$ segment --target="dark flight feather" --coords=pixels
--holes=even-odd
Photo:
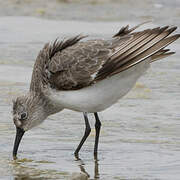
[[[176,27],[169,28],[169,25],[161,28],[159,27],[152,29],[148,29],[138,32],[132,32],[142,24],[141,24],[129,29],[129,26],[121,28],[119,32],[113,36],[112,40],[94,39],[95,40],[79,41],[86,36],[76,36],[63,41],[59,41],[56,39],[53,44],[46,44],[39,54],[35,63],[32,78],[30,89],[32,91],[41,91],[42,87],[47,86],[59,90],[77,90],[91,85],[107,77],[109,77],[121,72],[143,61],[149,57],[151,62],[158,60],[173,54],[175,53],[169,50],[164,48],[179,38],[180,34],[168,36],[176,30]]]

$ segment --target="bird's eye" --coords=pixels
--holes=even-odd
[[[27,113],[25,112],[23,112],[20,117],[20,120],[25,120],[27,117]]]

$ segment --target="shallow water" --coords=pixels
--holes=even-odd
[[[11,99],[28,90],[31,76],[32,67],[37,54],[39,50],[45,42],[55,39],[58,35],[60,38],[81,33],[86,34],[91,34],[93,38],[97,36],[106,37],[110,36],[114,33],[123,25],[129,22],[89,22],[67,21],[44,20],[31,17],[0,17],[0,24],[0,116],[0,179],[66,179],[72,179],[81,172],[87,173],[90,179],[114,180],[157,179],[178,180],[180,177],[180,108],[180,62],[179,58],[180,52],[180,41],[170,47],[177,50],[177,54],[166,59],[153,64],[151,68],[138,82],[135,87],[130,93],[111,108],[99,114],[102,121],[102,128],[99,147],[99,162],[93,160],[94,129],[81,151],[80,156],[81,160],[76,160],[73,153],[81,138],[84,132],[84,122],[82,114],[66,110],[50,117],[40,126],[26,133],[19,148],[19,160],[13,162],[11,155],[15,132],[11,114]],[[93,115],[90,115],[92,128],[94,125]],[[156,26],[150,23],[144,27]],[[137,22],[131,22],[132,25]]]

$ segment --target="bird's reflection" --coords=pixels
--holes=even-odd
[[[12,179],[17,180],[35,180],[48,179],[49,176],[54,176],[59,175],[62,177],[67,176],[70,174],[64,172],[60,172],[56,170],[50,169],[41,169],[31,164],[28,163],[32,161],[33,163],[37,162],[29,159],[18,159],[20,160],[12,161],[11,166],[12,164],[12,170],[14,178]],[[71,179],[76,180],[82,179],[87,180],[87,179],[92,180],[98,180],[100,179],[99,172],[99,168],[98,159],[94,159],[94,165],[93,163],[94,171],[90,178],[90,172],[87,172],[85,165],[85,164],[82,159],[81,159],[78,157],[77,156],[75,160],[76,160],[80,169],[81,174],[77,176],[73,176],[73,172]],[[41,178],[42,174],[44,177]],[[82,175],[83,173],[84,175],[84,176]],[[78,178],[79,176],[80,178]]]
[[[94,171],[94,179],[99,179],[99,168],[98,159],[95,159],[94,162],[95,162]]]
[[[85,165],[82,159],[80,158],[78,157],[80,156],[75,156],[75,160],[79,162],[79,165],[78,166],[80,167],[80,171],[86,174],[89,179],[90,177],[90,176],[86,170],[85,169]],[[100,178],[99,172],[99,168],[98,159],[96,158],[94,158],[94,180],[96,180]]]

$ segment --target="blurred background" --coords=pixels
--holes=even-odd
[[[55,40],[58,36],[60,39],[82,33],[90,36],[87,38],[109,38],[123,26],[130,24],[131,27],[140,23],[151,20],[152,22],[144,25],[140,30],[151,27],[167,25],[180,27],[180,0],[75,0],[0,0],[0,179],[4,180],[47,179],[79,179],[126,180],[180,180],[180,117],[180,42],[178,41],[170,46],[176,54],[161,61],[154,63],[151,68],[143,77],[139,79],[132,91],[115,105],[104,112],[100,113],[100,117],[102,121],[102,129],[99,147],[99,160],[94,162],[93,155],[94,136],[95,136],[93,115],[90,115],[92,130],[91,134],[81,151],[80,156],[81,160],[75,160],[73,153],[81,138],[84,132],[84,122],[82,114],[66,110],[62,112],[49,117],[42,125],[26,133],[19,149],[19,159],[16,161],[12,161],[12,148],[15,135],[15,129],[13,122],[11,113],[12,109],[12,99],[28,91],[31,78],[32,68],[39,50],[43,47],[44,43]]]
[[[46,19],[67,20],[71,20],[96,21],[136,21],[140,22],[148,19],[152,19],[158,22],[164,23],[168,21],[172,23],[179,23],[180,11],[179,0],[170,0],[172,1],[164,0],[145,0],[147,1],[139,0],[50,0],[52,1],[44,0],[5,0],[7,1],[0,0],[0,16],[31,16],[38,17]]]

